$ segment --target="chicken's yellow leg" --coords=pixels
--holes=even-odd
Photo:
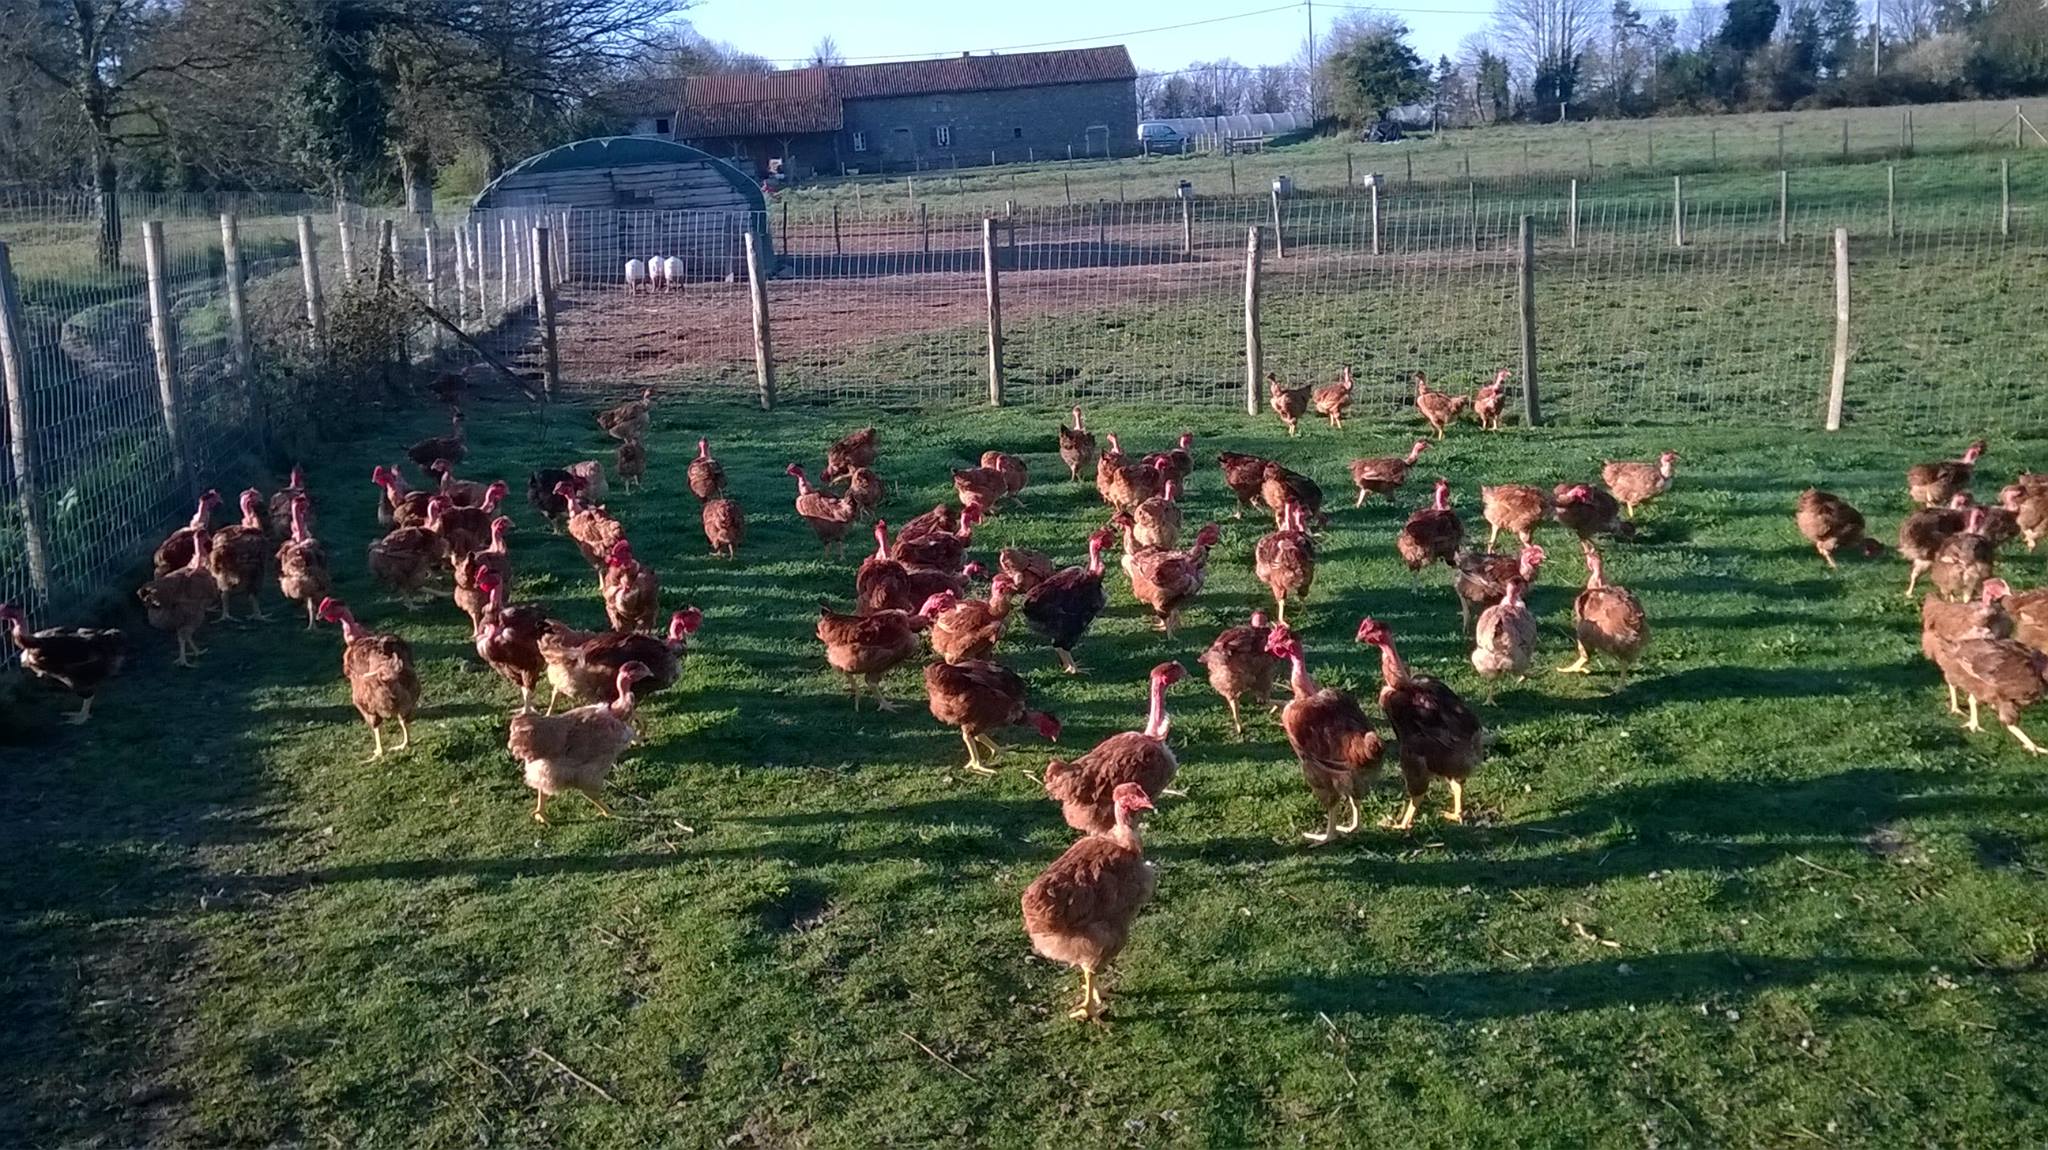
[[[984,775],[993,775],[997,772],[983,764],[981,756],[981,747],[976,738],[962,727],[961,736],[969,751],[969,759],[965,767],[968,772]]]
[[[381,733],[381,725],[372,721],[371,728],[373,733],[374,749],[368,761],[374,762],[379,760],[386,754]]]
[[[1969,699],[1968,721],[1964,725],[1963,729],[1968,731],[1977,732],[1982,730],[1979,718],[1979,702],[1973,694]]]
[[[546,824],[548,821],[544,813],[544,809],[546,798],[545,792],[536,791],[536,803],[531,815],[532,819],[539,823]]]
[[[1444,817],[1453,822],[1463,822],[1463,784],[1461,780],[1449,779],[1447,783],[1452,795],[1452,808]]]
[[[68,722],[74,725],[82,725],[89,720],[93,702],[93,696],[86,696],[82,700],[80,708],[68,717]]]
[[[2004,724],[2006,729],[2029,753],[2037,755],[2048,754],[2048,750],[2038,745],[2016,724]]]
[[[410,744],[410,737],[409,722],[404,716],[399,716],[398,721],[401,728],[401,740],[392,750],[401,751],[408,749]]]
[[[609,818],[614,817],[613,812],[594,794],[587,791],[579,792],[597,809],[602,817]]]
[[[1091,969],[1083,966],[1083,984],[1080,1004],[1073,1010],[1069,1012],[1069,1018],[1075,1020],[1085,1020],[1091,1018],[1094,1012],[1093,1007],[1095,999]]]
[[[1578,659],[1571,664],[1556,669],[1556,673],[1573,674],[1589,674],[1588,668],[1590,654],[1584,643],[1581,640],[1578,644]]]
[[[1960,715],[1964,713],[1959,701],[1957,690],[1953,683],[1947,683],[1950,714]]]
[[[1403,810],[1398,817],[1382,820],[1381,825],[1388,828],[1406,830],[1411,828],[1418,809],[1414,799],[1410,798],[1405,802]]]

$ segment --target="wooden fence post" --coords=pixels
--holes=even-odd
[[[437,309],[441,307],[440,288],[440,257],[436,224],[430,217],[422,216],[421,220],[425,267],[425,292],[429,305]],[[433,330],[432,346],[438,351],[444,340],[441,330],[437,325]]]
[[[918,206],[921,238],[921,245],[923,253],[928,255],[930,251],[930,244],[928,218],[928,205],[921,202]]]
[[[222,213],[221,220],[224,276],[229,312],[229,343],[235,369],[245,389],[253,382],[253,354],[246,309],[245,274],[240,251],[238,221],[234,213]]]
[[[1840,430],[1847,368],[1850,349],[1850,274],[1848,229],[1836,228],[1834,232],[1835,280],[1835,313],[1836,325],[1833,360],[1825,428],[1830,431]]]
[[[1250,225],[1248,232],[1245,259],[1244,308],[1246,362],[1245,405],[1247,415],[1255,416],[1259,413],[1263,374],[1259,308],[1259,287],[1262,241],[1259,225]]]
[[[1718,128],[1710,128],[1710,165],[1718,167]]]
[[[2001,159],[2001,197],[2000,230],[2002,236],[2009,236],[2010,232],[2011,206],[2009,160]]]
[[[842,254],[841,223],[841,214],[840,205],[835,201],[832,207],[832,212],[834,251],[835,255]]]
[[[1377,181],[1370,190],[1371,253],[1377,257],[1382,251],[1381,213],[1380,193]]]
[[[1271,192],[1271,204],[1272,224],[1274,235],[1276,259],[1285,259],[1284,237],[1282,227],[1282,216],[1278,189],[1274,188]]]
[[[1776,127],[1776,146],[1778,162],[1782,171],[1785,167],[1785,126],[1781,121]]]
[[[1414,181],[1413,170],[1413,152],[1404,153],[1404,158],[1406,165],[1406,183],[1412,186]]]
[[[555,282],[552,267],[552,250],[550,244],[550,229],[545,223],[532,228],[531,243],[532,264],[534,271],[534,295],[537,323],[542,341],[543,395],[549,402],[555,398],[559,389],[559,361]]]
[[[1781,168],[1778,183],[1778,241],[1781,245],[1789,242],[1788,215],[1788,172]]]
[[[774,379],[769,304],[765,274],[762,268],[754,230],[750,227],[744,234],[745,257],[748,271],[759,403],[763,410],[772,410],[775,403],[776,388]]]
[[[1346,180],[1345,184],[1346,188],[1352,187],[1355,181],[1354,176],[1354,158],[1352,153],[1347,151],[1345,156],[1346,168]]]
[[[1476,183],[1468,181],[1468,234],[1471,248],[1476,251],[1479,246],[1476,221]]]
[[[51,566],[44,531],[38,444],[31,420],[26,354],[19,326],[21,307],[7,244],[0,241],[0,382],[4,382],[11,461],[31,587],[38,602],[47,601],[51,593]]]
[[[1519,303],[1522,388],[1524,422],[1530,426],[1541,425],[1541,415],[1538,380],[1535,292],[1535,271],[1534,240],[1531,216],[1523,215],[1519,222]]]
[[[1896,165],[1887,165],[1887,233],[1888,239],[1896,239],[1897,234],[1895,205],[1896,193]]]
[[[1843,117],[1841,131],[1841,155],[1846,158],[1849,154],[1849,143],[1850,123],[1848,117]]]
[[[310,215],[299,215],[297,219],[298,242],[311,346],[316,350],[323,346],[325,338],[324,308],[315,237]]]
[[[1685,242],[1682,180],[1682,176],[1674,175],[1673,180],[1673,241],[1675,247],[1683,247]]]
[[[342,201],[336,200],[336,219],[342,278],[344,283],[353,283],[355,279],[354,248],[351,223],[346,204]]]
[[[499,219],[499,268],[500,272],[498,302],[501,315],[509,312],[513,257],[510,239],[511,231],[511,222],[509,217],[501,215]]]
[[[987,313],[988,402],[991,407],[1003,407],[1005,381],[1002,354],[1003,339],[1001,321],[999,275],[995,219],[985,217],[983,221],[982,243]]]
[[[164,249],[162,221],[150,220],[144,222],[143,233],[149,316],[149,331],[158,385],[161,413],[180,483],[189,490],[195,485],[195,472],[184,433],[182,403],[178,376],[177,347],[168,294],[168,269]]]
[[[464,222],[455,228],[453,234],[455,241],[455,266],[457,299],[453,317],[458,325],[466,320],[469,297],[470,246],[469,241],[470,228]]]
[[[1233,153],[1228,158],[1229,183],[1231,195],[1234,196],[1237,194],[1237,179],[1235,167],[1235,158]]]
[[[1577,248],[1579,218],[1578,201],[1578,180],[1575,178],[1570,181],[1567,220],[1567,233],[1568,247],[1573,249]]]
[[[378,238],[378,258],[376,283],[379,289],[402,281],[402,253],[394,219],[387,218],[379,221]]]

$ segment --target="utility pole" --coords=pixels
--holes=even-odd
[[[1308,27],[1307,48],[1309,96],[1309,109],[1311,122],[1315,117],[1315,72],[1316,68],[1315,49],[1315,33],[1312,0],[1305,0]]]
[[[1873,19],[1871,25],[1872,47],[1872,58],[1873,76],[1881,72],[1881,31],[1879,21]]]

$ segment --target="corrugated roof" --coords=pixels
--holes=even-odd
[[[1003,89],[1135,79],[1136,71],[1124,46],[813,68],[764,73],[727,73],[690,77],[683,87],[678,135],[688,138],[796,134],[838,131],[843,124],[843,100]]]

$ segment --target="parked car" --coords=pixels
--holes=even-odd
[[[1149,121],[1138,124],[1138,140],[1142,150],[1148,154],[1154,152],[1177,153],[1183,149],[1185,142],[1184,135],[1170,124],[1158,121]]]

